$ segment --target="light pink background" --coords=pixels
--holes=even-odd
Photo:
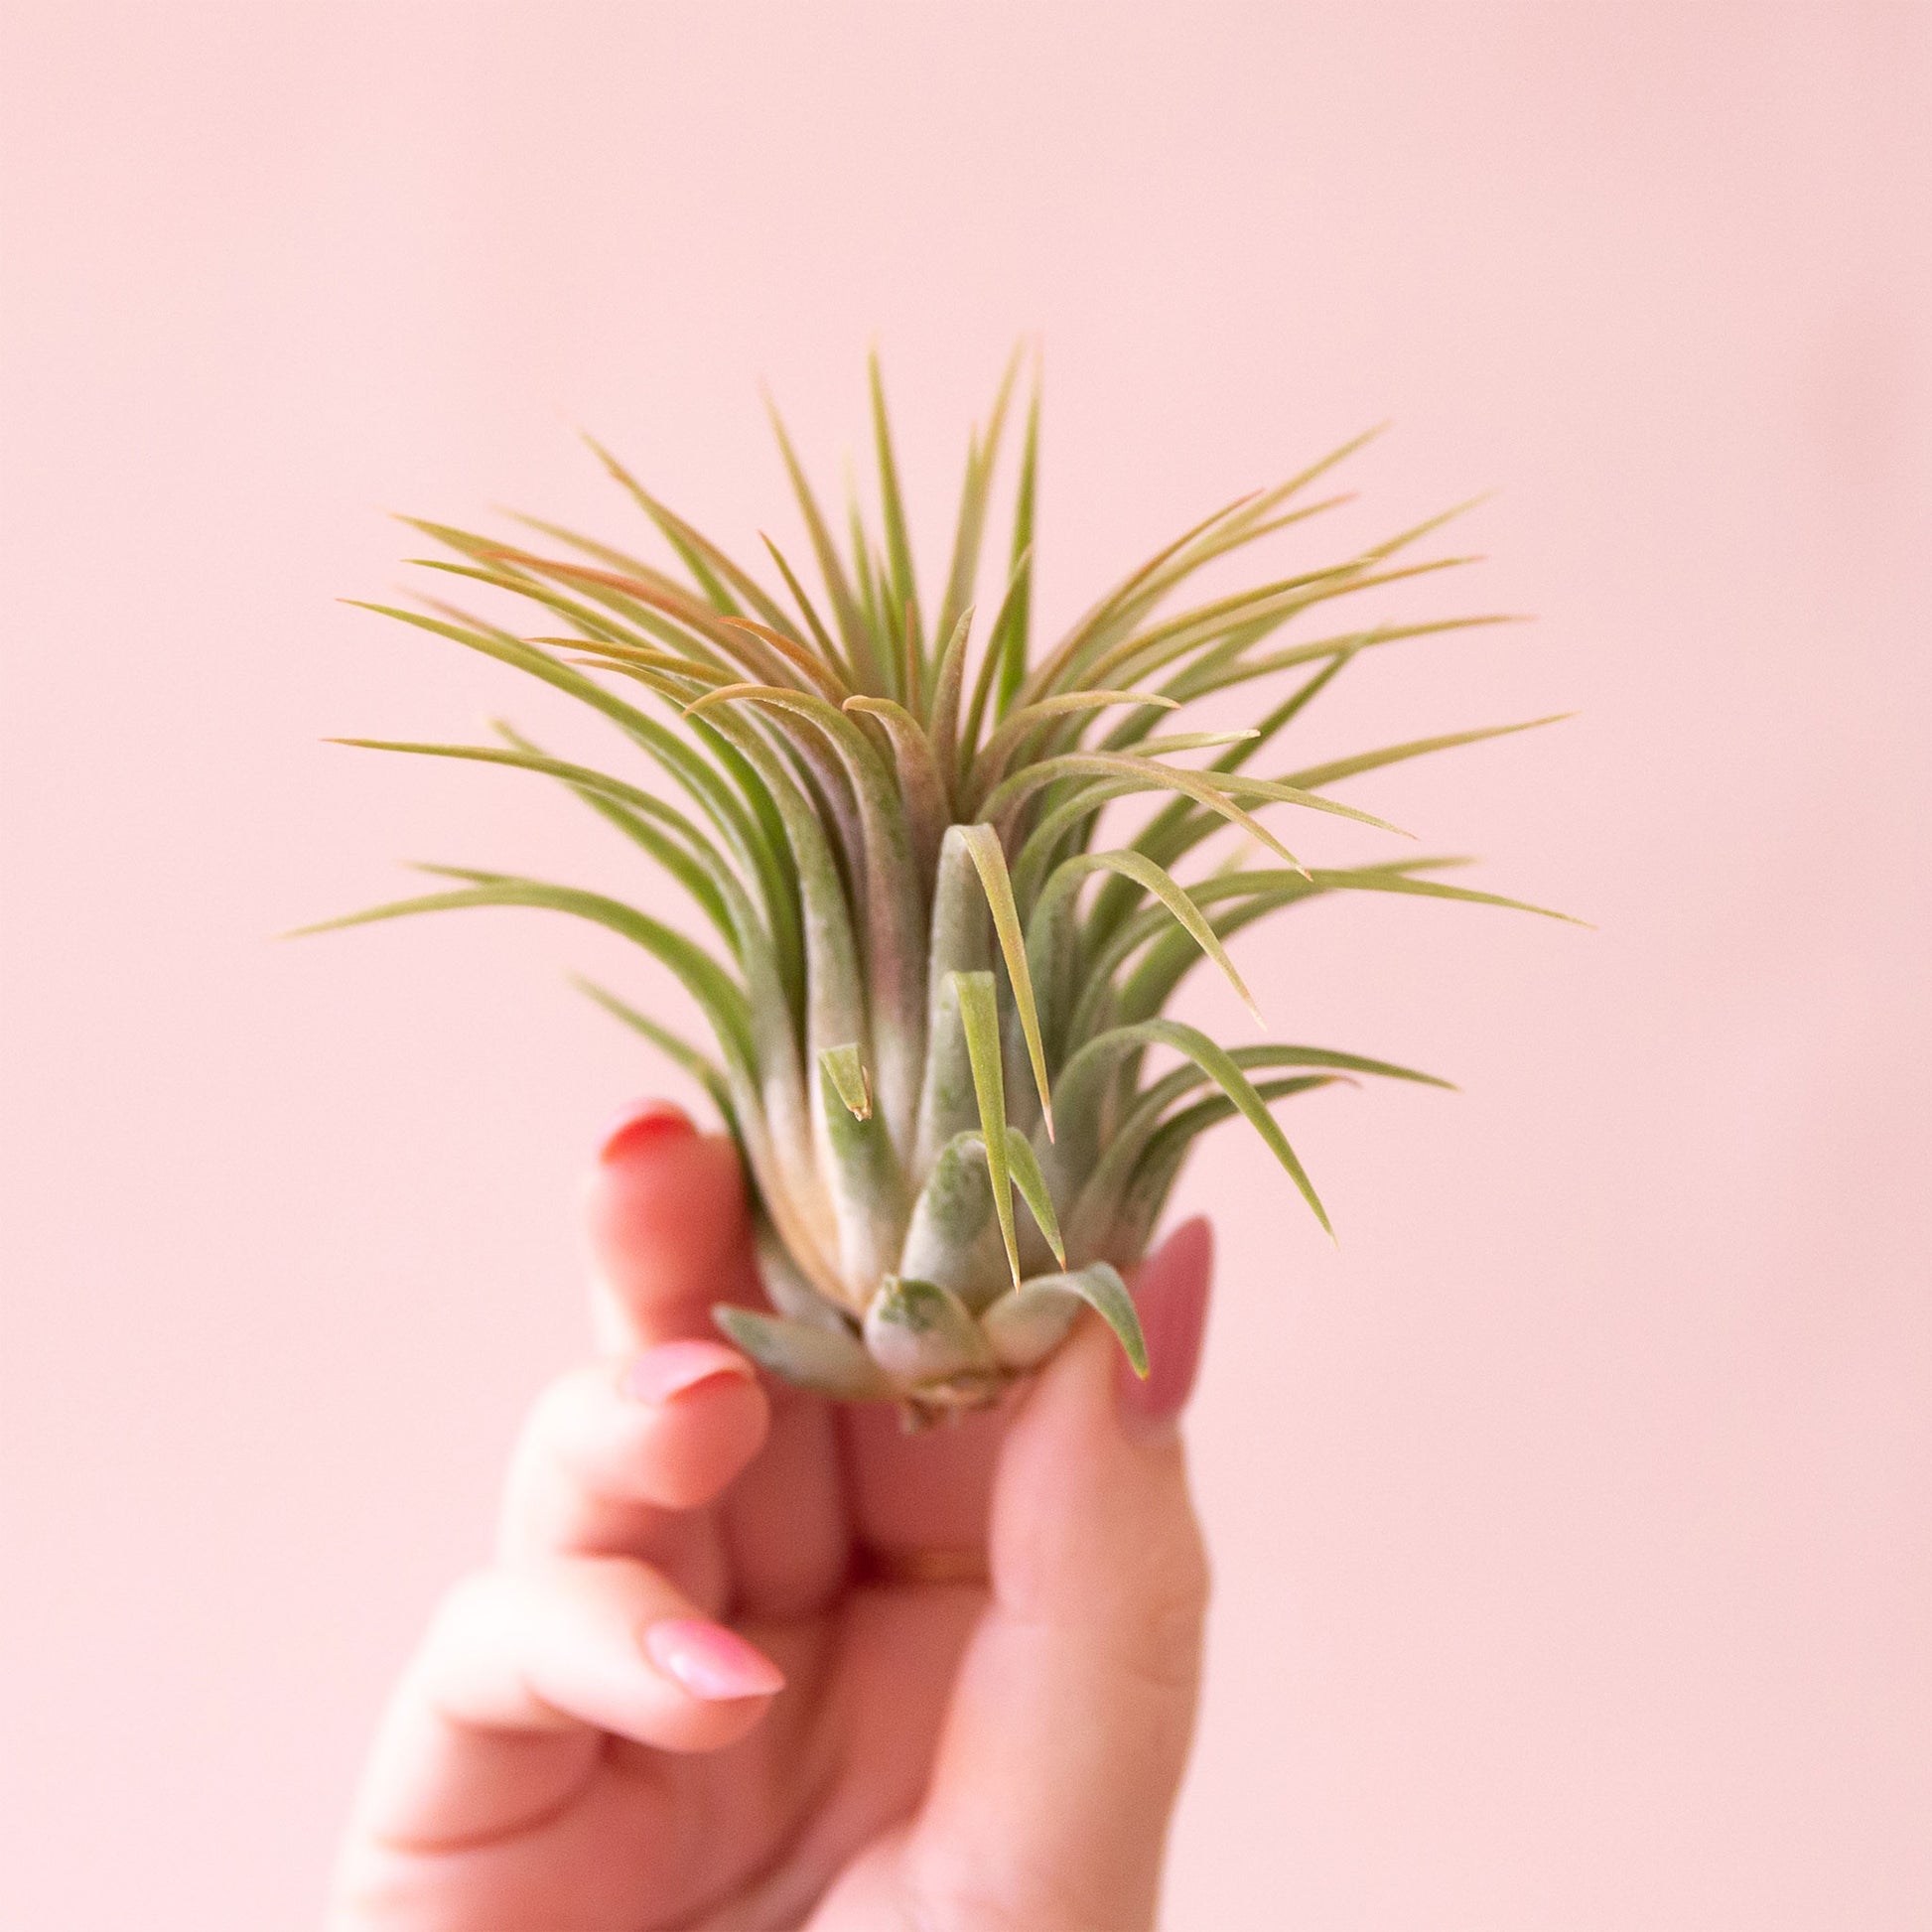
[[[1358,783],[1347,795],[1491,862],[1485,881],[1586,913],[1595,934],[1464,909],[1365,902],[1303,912],[1243,958],[1283,1033],[1439,1067],[1467,1092],[1325,1094],[1295,1116],[1343,1237],[1330,1252],[1249,1138],[1221,1137],[1184,1190],[1226,1230],[1223,1290],[1192,1436],[1220,1589],[1204,1727],[1174,1846],[1168,1920],[1182,1932],[1331,1928],[1875,1932],[1932,1924],[1927,1233],[1928,11],[1922,6],[236,5],[13,5],[0,49],[0,196],[4,196],[3,811],[4,1300],[0,1302],[0,1924],[10,1932],[252,1932],[307,1923],[371,1711],[439,1585],[479,1553],[509,1429],[536,1383],[580,1348],[571,1184],[609,1108],[665,1081],[560,979],[617,956],[563,923],[501,916],[278,947],[276,930],[388,893],[403,856],[622,876],[602,831],[516,776],[389,763],[316,743],[327,732],[469,736],[495,709],[570,739],[541,695],[331,601],[387,592],[406,541],[381,508],[476,519],[505,498],[619,532],[628,519],[570,434],[593,426],[697,519],[738,543],[784,508],[754,386],[768,376],[825,481],[860,428],[862,350],[883,342],[930,555],[965,434],[1014,336],[1041,331],[1049,364],[1040,600],[1049,623],[1185,521],[1386,415],[1398,428],[1357,466],[1366,534],[1495,485],[1468,538],[1495,560],[1434,607],[1535,610],[1540,624],[1361,665],[1307,734],[1317,751],[1578,707],[1579,723]]]

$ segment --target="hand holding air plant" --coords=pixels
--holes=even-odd
[[[1191,1727],[1206,1582],[1173,1420],[1191,1382],[1206,1289],[1206,1229],[1190,1223],[1144,1263],[1153,1228],[1194,1138],[1237,1111],[1255,1127],[1324,1228],[1328,1218],[1270,1105],[1352,1074],[1429,1079],[1392,1063],[1301,1043],[1224,1046],[1163,1009],[1201,958],[1252,1004],[1224,942],[1260,917],[1329,893],[1363,891],[1511,905],[1431,876],[1449,860],[1308,868],[1260,814],[1325,814],[1396,829],[1326,795],[1343,778],[1497,733],[1467,730],[1256,777],[1247,768],[1363,652],[1494,619],[1300,627],[1371,588],[1460,560],[1406,561],[1441,518],[1343,560],[1172,610],[1196,572],[1330,507],[1312,486],[1347,451],[1212,515],[1123,580],[1042,654],[1030,640],[1038,411],[1030,417],[994,617],[975,622],[975,585],[1013,372],[969,451],[949,574],[926,623],[876,367],[873,375],[884,542],[852,507],[843,549],[779,434],[822,583],[816,600],[773,546],[781,599],[608,461],[686,576],[535,520],[571,557],[432,524],[448,572],[542,613],[537,635],[444,604],[390,613],[558,687],[599,712],[685,794],[685,805],[503,732],[501,745],[384,747],[523,768],[563,781],[673,879],[710,931],[704,940],[627,901],[519,877],[441,867],[452,888],[357,917],[501,904],[567,910],[630,938],[674,972],[710,1025],[715,1056],[601,988],[594,995],[706,1087],[732,1138],[701,1139],[680,1116],[640,1115],[608,1146],[589,1198],[604,1334],[617,1358],[562,1381],[538,1408],[514,1469],[498,1565],[455,1591],[395,1700],[341,1870],[338,1932],[418,1927],[1133,1929],[1152,1923],[1163,1838]],[[1288,673],[1287,691],[1247,729],[1173,730],[1186,706]],[[1110,807],[1155,796],[1132,837],[1109,840]]]
[[[609,1141],[585,1197],[604,1359],[561,1377],[536,1406],[514,1460],[494,1562],[453,1589],[393,1698],[340,1863],[329,1932],[882,1932],[944,1927],[949,1932],[1136,1932],[1152,1924],[1165,1829],[1189,1743],[1206,1581],[1173,1419],[1191,1378],[1208,1284],[1205,1226],[1184,1226],[1143,1266],[1135,1285],[1155,1372],[1139,1381],[1098,1326],[1059,1352],[1017,1409],[907,1438],[887,1409],[835,1405],[772,1381],[709,1334],[715,1299],[759,1300],[741,1166],[729,1140],[701,1137],[673,1109],[640,1109]]]

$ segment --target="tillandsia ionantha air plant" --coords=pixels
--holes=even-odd
[[[674,973],[707,1020],[717,1051],[707,1053],[599,986],[585,990],[704,1085],[736,1138],[752,1179],[760,1269],[774,1313],[719,1308],[723,1329],[767,1369],[837,1400],[897,1399],[909,1425],[986,1404],[1044,1360],[1091,1306],[1145,1375],[1146,1349],[1121,1273],[1138,1261],[1195,1138],[1237,1112],[1255,1128],[1324,1229],[1328,1216],[1270,1106],[1352,1074],[1448,1084],[1387,1061],[1302,1044],[1223,1045],[1163,1010],[1203,958],[1254,1008],[1224,942],[1261,917],[1338,891],[1398,894],[1541,910],[1433,877],[1457,860],[1413,858],[1335,870],[1307,868],[1259,814],[1275,805],[1397,829],[1326,794],[1343,778],[1528,726],[1452,732],[1258,778],[1247,768],[1359,654],[1402,640],[1505,620],[1480,616],[1295,631],[1362,591],[1470,560],[1407,560],[1441,516],[1337,562],[1173,609],[1203,567],[1346,500],[1314,488],[1364,438],[1203,519],[1123,579],[1047,649],[1035,649],[1031,623],[1038,419],[1037,383],[1024,429],[1004,570],[989,622],[974,608],[995,469],[1022,359],[1017,354],[968,452],[949,568],[935,608],[920,598],[877,360],[870,381],[881,514],[877,534],[852,498],[841,545],[774,411],[773,426],[822,584],[816,596],[767,537],[777,590],[727,556],[598,449],[684,576],[540,519],[520,519],[549,549],[417,521],[450,555],[428,567],[525,600],[540,630],[526,635],[430,598],[421,610],[366,606],[513,666],[591,706],[686,796],[680,807],[631,779],[552,757],[504,726],[499,745],[347,744],[517,767],[562,781],[682,887],[710,934],[703,941],[616,897],[499,873],[433,867],[453,888],[353,914],[337,926],[463,906],[543,906],[594,921],[633,941]],[[1286,674],[1289,685],[1241,731],[1173,729],[1189,704]],[[1109,842],[1109,806],[1151,792],[1162,800],[1132,838]]]

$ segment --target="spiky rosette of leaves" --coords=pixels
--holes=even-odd
[[[1255,920],[1330,893],[1367,892],[1535,908],[1434,877],[1453,860],[1407,859],[1334,870],[1306,867],[1261,814],[1273,806],[1397,829],[1326,794],[1342,778],[1529,726],[1453,732],[1258,778],[1248,767],[1357,656],[1396,642],[1503,621],[1495,616],[1360,624],[1284,637],[1372,588],[1470,560],[1409,560],[1439,517],[1334,563],[1173,609],[1202,568],[1346,500],[1315,488],[1364,439],[1208,516],[1117,583],[1047,650],[1035,654],[1031,628],[1038,391],[1026,418],[1003,576],[990,623],[974,617],[991,486],[1021,361],[1017,355],[967,456],[950,565],[932,615],[919,594],[878,363],[870,371],[881,510],[876,532],[852,499],[840,541],[773,411],[773,426],[822,584],[816,597],[768,538],[777,591],[723,553],[600,448],[597,455],[671,550],[682,576],[553,523],[521,519],[555,549],[418,522],[449,554],[428,566],[525,601],[541,627],[529,635],[429,598],[422,610],[366,606],[514,667],[597,710],[686,800],[549,754],[504,727],[498,745],[343,742],[517,768],[557,779],[616,826],[684,891],[710,934],[704,940],[610,896],[499,873],[435,867],[452,886],[330,924],[478,906],[551,907],[614,929],[669,968],[709,1022],[716,1051],[703,1050],[599,986],[586,989],[705,1086],[738,1141],[753,1182],[761,1268],[774,1313],[720,1308],[726,1331],[768,1368],[835,1399],[898,1398],[913,1421],[984,1402],[1043,1360],[1091,1306],[1145,1374],[1145,1347],[1121,1274],[1139,1259],[1193,1141],[1223,1118],[1245,1116],[1325,1229],[1329,1219],[1271,1105],[1356,1074],[1446,1084],[1391,1062],[1300,1043],[1225,1045],[1163,1011],[1193,965],[1209,960],[1253,1008],[1224,942]],[[1240,732],[1173,730],[1190,704],[1287,673],[1288,692]],[[1151,793],[1162,802],[1131,839],[1107,842],[1109,807]],[[1175,870],[1232,831],[1243,848],[1184,883]]]

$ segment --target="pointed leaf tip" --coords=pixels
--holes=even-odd
[[[844,1105],[856,1120],[865,1121],[872,1117],[873,1100],[869,1076],[857,1043],[825,1048],[819,1055],[819,1062]]]
[[[1121,1275],[1111,1264],[1099,1262],[1061,1277],[1059,1282],[1076,1294],[1097,1311],[1115,1333],[1137,1377],[1145,1381],[1151,1369],[1144,1333],[1131,1296]]]
[[[1031,1144],[1017,1128],[1008,1127],[1007,1148],[1010,1173],[1060,1267],[1065,1269],[1066,1256],[1060,1228],[1045,1177]]]

